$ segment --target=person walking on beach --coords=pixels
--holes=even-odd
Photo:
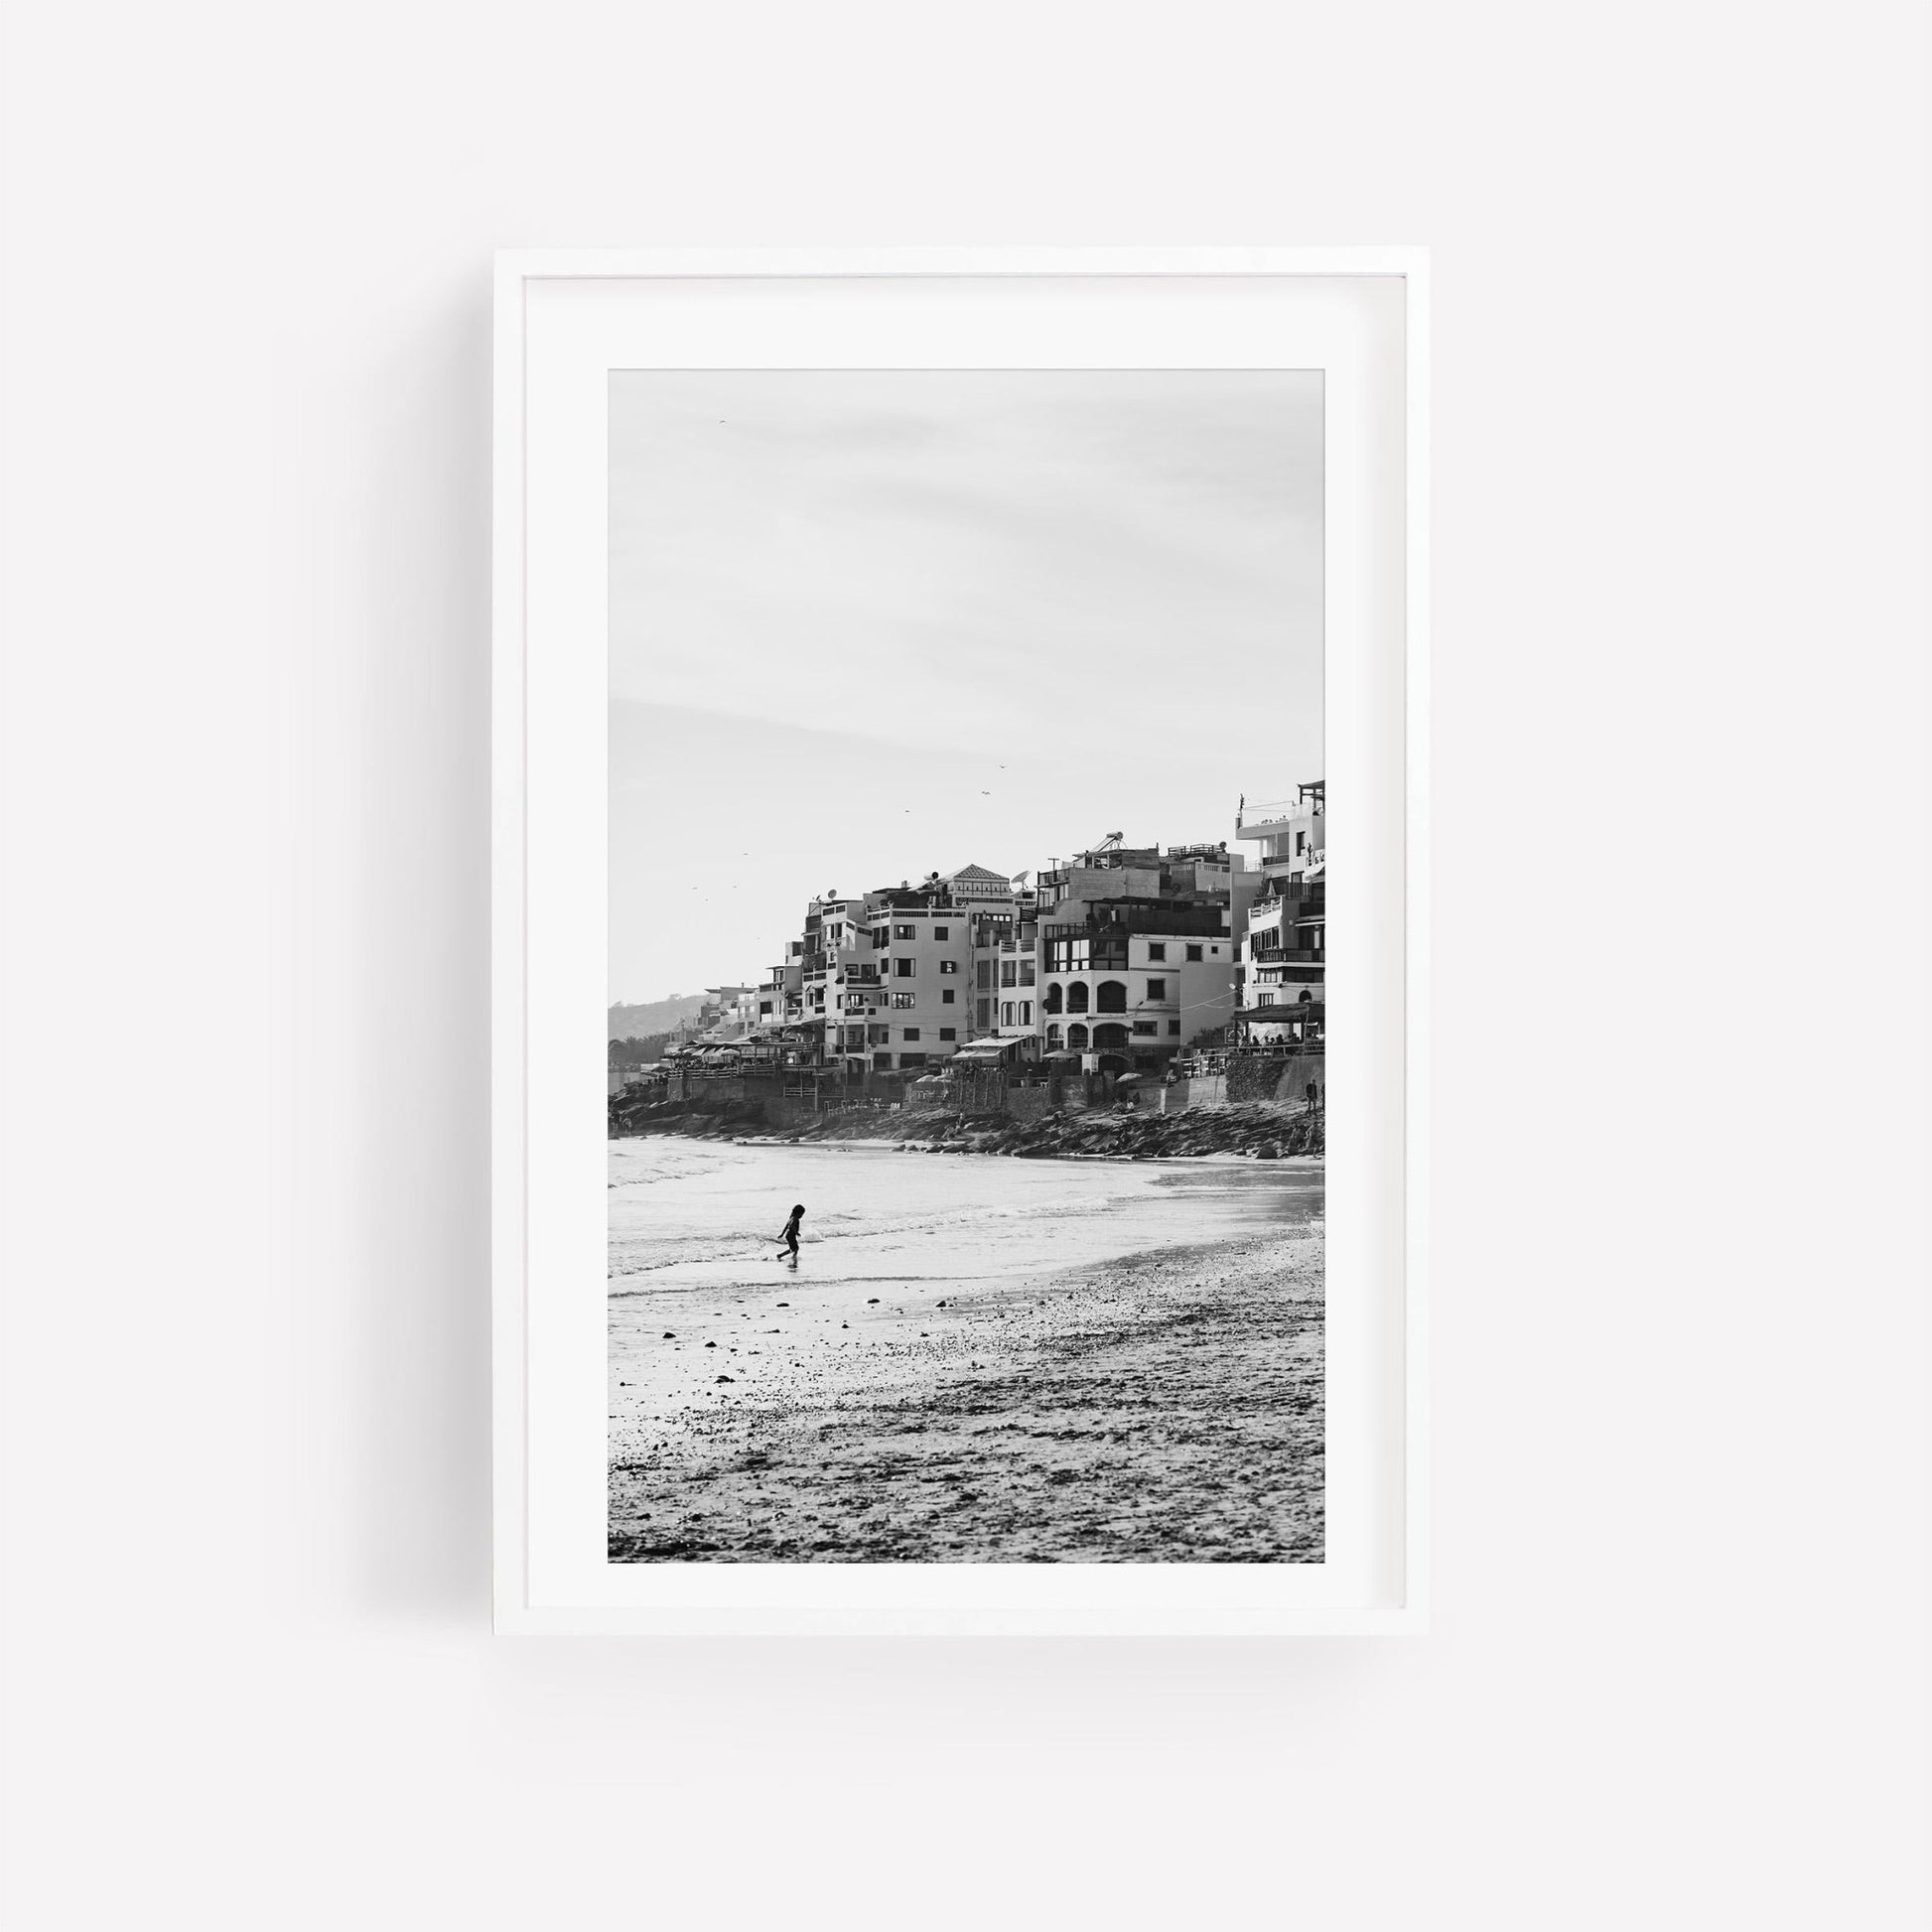
[[[799,1230],[805,1211],[803,1204],[794,1205],[787,1222],[778,1239],[782,1245],[780,1255],[773,1258],[785,1259],[785,1250],[789,1255],[789,1265],[796,1267],[799,1253]]]

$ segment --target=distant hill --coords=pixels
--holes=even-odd
[[[705,995],[696,994],[687,996],[673,995],[655,1002],[636,1004],[617,1004],[609,1007],[607,1038],[615,1039],[668,1034],[679,1022],[696,1014],[704,1004]]]

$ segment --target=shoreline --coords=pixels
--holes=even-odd
[[[746,1103],[710,1113],[670,1104],[627,1132],[609,1134],[610,1142],[665,1136],[727,1140],[751,1146],[891,1146],[906,1151],[1044,1159],[1191,1160],[1220,1156],[1320,1165],[1325,1154],[1325,1114],[1279,1102],[1249,1102],[1156,1114],[1129,1107],[1056,1110],[1031,1122],[926,1107],[890,1115],[850,1113],[831,1116],[806,1128],[771,1129],[759,1103]]]
[[[669,1416],[623,1414],[621,1381],[613,1387],[608,1551],[613,1562],[1320,1562],[1323,1542],[1323,1232],[1315,1225],[1125,1255],[916,1307],[913,1296],[887,1305],[838,1346],[836,1367],[809,1368],[780,1345],[751,1390],[735,1377],[711,1405]]]

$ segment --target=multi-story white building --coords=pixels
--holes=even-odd
[[[919,1070],[950,1056],[970,1036],[969,966],[971,955],[969,918],[966,910],[930,894],[902,889],[874,896],[866,959],[859,991],[864,1003],[865,1052],[874,1071]],[[856,1035],[848,999],[846,1037],[848,1054]]]
[[[916,888],[909,882],[850,898],[827,897],[811,902],[800,951],[799,1000],[801,1021],[819,1032],[822,1059],[869,1072],[919,1072],[948,1057],[974,1035],[973,933],[977,923],[1010,922],[1017,897],[1007,877],[971,866],[947,880],[934,873]]]
[[[1235,838],[1258,843],[1262,889],[1248,911],[1243,938],[1240,996],[1236,1016],[1240,1032],[1250,1037],[1289,1039],[1311,1044],[1322,1036],[1325,1015],[1325,782],[1316,779],[1300,784],[1295,799],[1249,807],[1244,797],[1237,819]]]

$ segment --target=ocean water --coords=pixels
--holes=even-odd
[[[706,1292],[760,1299],[807,1281],[839,1303],[917,1284],[982,1284],[1163,1248],[1230,1238],[1279,1224],[1285,1233],[1321,1219],[1324,1181],[1318,1163],[1222,1160],[1156,1162],[1034,1160],[914,1153],[861,1145],[744,1146],[655,1136],[614,1141],[609,1148],[609,1281],[614,1334],[634,1314]],[[794,1202],[806,1205],[797,1269],[776,1259],[778,1236]]]

